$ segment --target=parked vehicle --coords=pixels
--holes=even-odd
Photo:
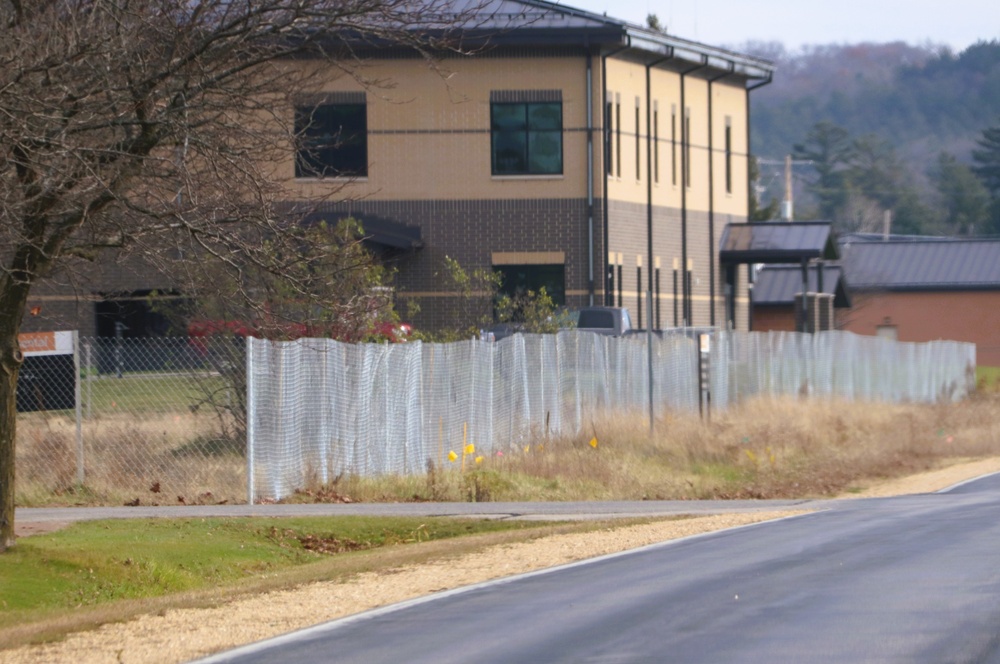
[[[633,329],[628,308],[604,306],[589,306],[578,309],[577,330],[612,336],[624,336],[630,333]]]
[[[522,323],[507,322],[495,324],[480,331],[480,340],[485,341],[497,341],[516,334],[524,332],[524,327]]]

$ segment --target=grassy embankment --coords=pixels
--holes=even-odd
[[[608,526],[604,523],[551,524],[538,522],[429,518],[342,518],[127,520],[77,523],[57,532],[21,538],[15,547],[0,556],[0,649],[49,640],[70,632],[175,608],[216,605],[238,596],[289,587],[312,581],[343,579],[362,572],[386,570],[483,549],[494,544],[532,539],[558,532],[583,531]]]

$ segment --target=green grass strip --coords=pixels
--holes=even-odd
[[[15,547],[0,557],[0,628],[80,607],[91,607],[120,600],[153,598],[181,592],[215,588],[341,556],[387,547],[485,533],[538,528],[539,522],[430,518],[312,517],[308,518],[238,518],[118,520],[78,523],[60,531],[20,539]]]

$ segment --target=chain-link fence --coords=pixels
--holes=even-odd
[[[728,332],[719,334],[713,350],[713,399],[721,407],[760,395],[790,395],[843,398],[848,400],[898,402],[928,402],[961,399],[975,389],[975,344],[950,341],[910,343],[837,331],[814,334],[783,332],[753,333]]]
[[[908,344],[838,332],[809,335],[790,333],[715,333],[706,347],[684,334],[654,337],[650,357],[643,335],[621,339],[576,332],[562,332],[557,335],[515,335],[497,343],[469,341],[450,344],[350,345],[328,340],[293,342],[251,341],[249,348],[248,417],[249,493],[253,498],[279,499],[311,481],[326,481],[341,474],[420,473],[429,461],[442,465],[447,452],[472,444],[479,453],[496,454],[549,435],[575,434],[608,412],[690,410],[699,408],[704,387],[714,408],[722,408],[754,395],[828,395],[850,399],[927,401],[962,398],[974,384],[975,346],[956,342]],[[699,359],[707,361],[705,384],[699,384]]]
[[[19,505],[58,504],[189,504],[246,501],[244,341],[240,339],[167,338],[147,339],[83,338],[77,346],[77,383],[70,373],[23,368],[18,389],[18,429],[16,453],[16,500]],[[69,395],[69,400],[53,401],[51,394]]]
[[[289,342],[251,341],[249,358],[242,338],[80,339],[75,354],[29,356],[19,379],[16,501],[20,504],[199,504],[281,498],[312,481],[326,482],[342,474],[423,473],[429,461],[441,468],[450,451],[471,444],[481,453],[501,452],[549,436],[578,433],[606,413],[631,411],[645,417],[651,404],[657,416],[669,411],[695,411],[704,404],[718,410],[753,396],[790,394],[893,401],[927,401],[962,398],[974,385],[974,345],[952,342],[909,344],[843,333],[713,333],[707,348],[692,334],[666,334],[654,337],[650,359],[644,335],[621,339],[567,331],[556,335],[516,335],[496,343],[469,341],[447,344],[345,344],[328,340]]]

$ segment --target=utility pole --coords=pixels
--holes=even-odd
[[[791,155],[786,155],[785,160],[785,169],[784,174],[785,178],[784,197],[781,207],[781,220],[788,222],[793,221],[793,199],[792,176],[792,159]]]
[[[780,220],[789,222],[794,220],[793,179],[793,166],[809,165],[813,163],[811,160],[794,160],[790,154],[785,156],[783,161],[762,158],[758,159],[758,165],[765,166],[784,166],[784,193],[782,202],[780,208]]]

